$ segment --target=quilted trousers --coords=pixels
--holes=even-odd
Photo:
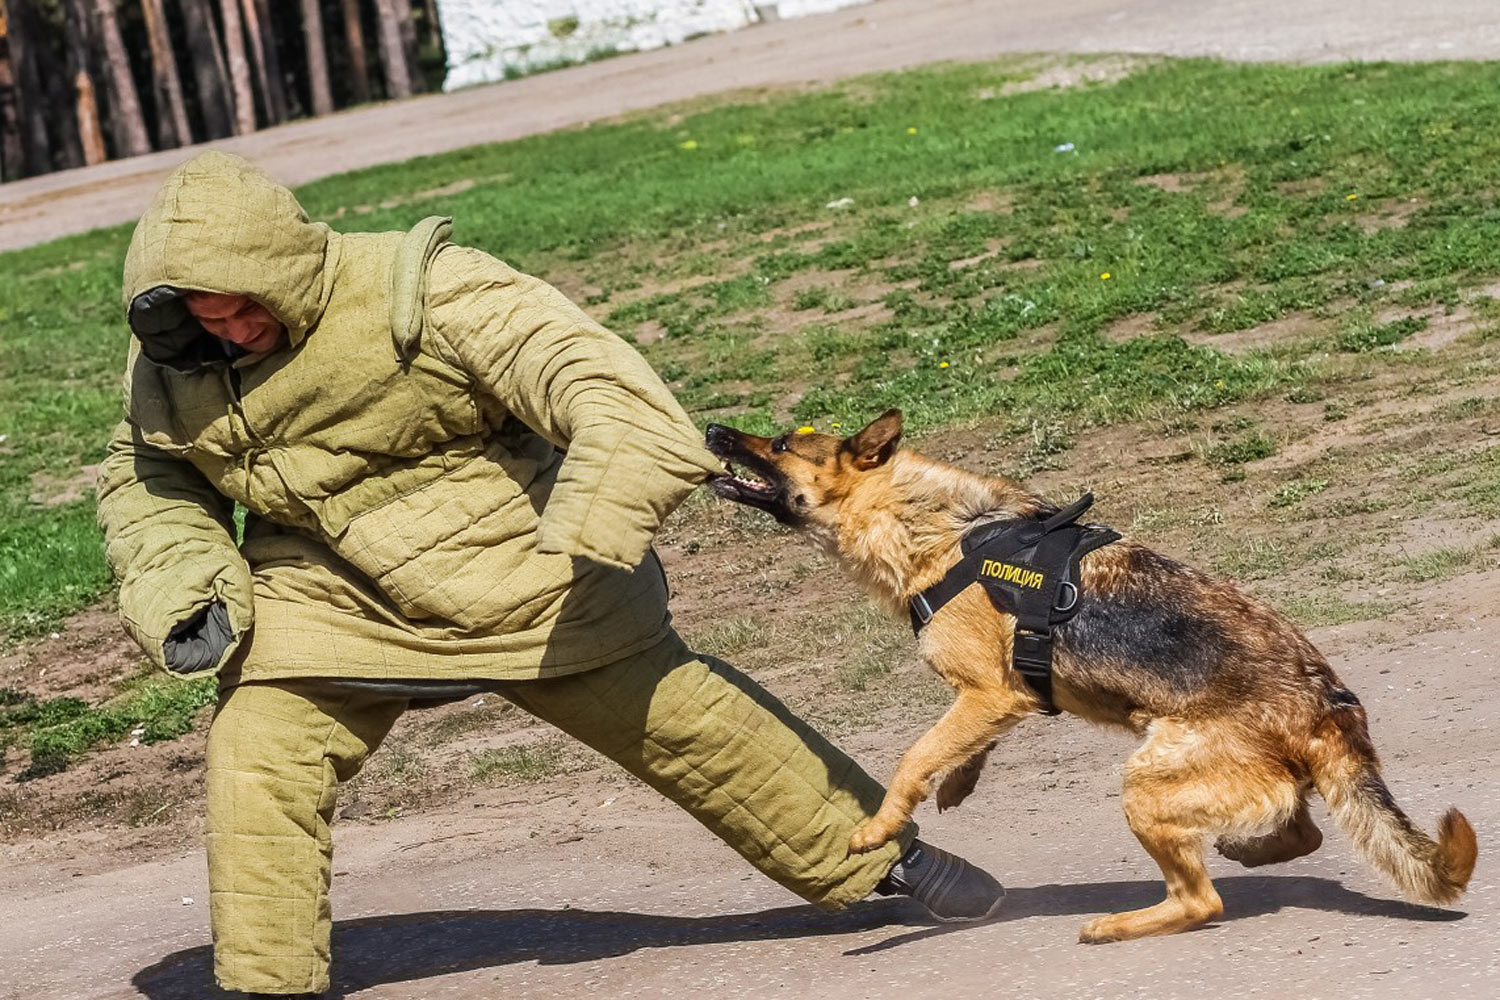
[[[848,855],[847,842],[854,828],[878,809],[884,790],[856,764],[747,676],[719,660],[691,653],[675,635],[654,648],[614,664],[561,678],[496,684],[497,693],[605,755],[684,809],[766,875],[819,907],[835,911],[865,897],[911,843],[914,827],[876,853]],[[332,823],[338,785],[354,776],[408,705],[405,698],[351,688],[332,680],[300,679],[240,684],[223,692],[208,738],[207,845],[216,978],[225,989],[271,993],[319,992],[329,987]]]

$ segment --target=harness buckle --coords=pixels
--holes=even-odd
[[[921,625],[925,625],[931,621],[934,612],[924,593],[918,593],[910,599],[909,606],[913,615]]]
[[[1018,627],[1014,632],[1013,655],[1013,666],[1028,679],[1038,677],[1050,677],[1052,657],[1052,637],[1050,632],[1032,632]]]

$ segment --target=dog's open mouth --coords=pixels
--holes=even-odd
[[[778,487],[759,475],[745,468],[738,468],[732,463],[726,460],[724,473],[717,475],[710,480],[709,486],[717,494],[728,499],[742,501],[770,501],[780,492]]]

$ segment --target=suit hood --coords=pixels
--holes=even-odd
[[[312,223],[292,193],[245,159],[216,151],[201,154],[177,168],[163,183],[135,228],[125,262],[123,290],[129,325],[149,361],[183,371],[232,358],[228,345],[206,332],[189,313],[182,297],[189,290],[248,296],[263,305],[285,326],[295,346],[319,320],[330,292],[326,278],[331,232],[325,224]]]

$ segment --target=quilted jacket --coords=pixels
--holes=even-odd
[[[232,680],[303,676],[522,679],[571,673],[617,660],[659,642],[669,633],[665,581],[648,547],[661,522],[717,464],[679,405],[640,356],[549,286],[482,252],[447,243],[448,220],[429,219],[409,233],[341,234],[310,221],[290,192],[239,157],[208,152],[181,166],[162,186],[134,231],[125,265],[124,298],[133,334],[126,368],[125,411],[99,473],[99,512],[125,627],[159,665],[169,634],[217,602],[227,610],[231,642],[212,666]],[[287,327],[281,346],[261,354],[239,354],[198,327],[180,298],[191,289],[251,296]],[[245,513],[242,534],[233,516],[237,504]]]

